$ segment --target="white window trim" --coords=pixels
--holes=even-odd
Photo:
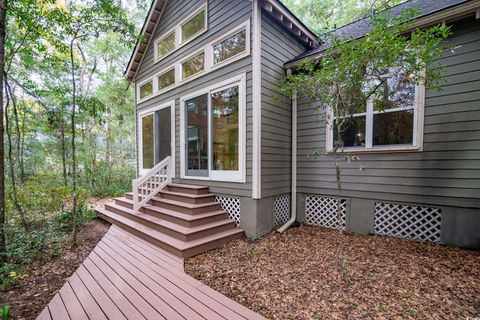
[[[241,24],[230,30],[226,33],[210,42],[204,46],[198,49],[184,58],[167,66],[148,78],[137,84],[137,103],[141,103],[187,83],[216,70],[224,67],[248,56],[250,56],[251,52],[250,18]],[[246,47],[244,52],[238,54],[215,65],[213,65],[213,46],[219,42],[227,38],[240,31],[242,28],[246,28]],[[204,70],[196,74],[185,79],[182,79],[182,63],[201,52],[201,51],[205,51],[205,61]],[[158,76],[174,67],[176,74],[175,84],[158,91]],[[153,94],[147,96],[143,98],[140,98],[139,92],[139,87],[149,81],[152,81],[153,87]]]
[[[246,73],[245,71],[240,74],[183,96],[180,99],[180,179],[200,180],[221,181],[242,183],[246,183]],[[213,92],[231,87],[237,85],[239,88],[239,148],[238,152],[239,160],[239,168],[238,172],[232,171],[226,171],[222,174],[213,171],[211,167],[212,144],[211,127],[211,118],[208,119],[209,127],[209,134],[208,153],[209,157],[208,170],[209,173],[207,177],[191,176],[186,175],[186,149],[186,141],[185,137],[186,129],[186,117],[184,105],[186,101],[204,94],[209,94],[209,99],[208,114],[210,118],[211,111],[210,94]]]
[[[154,59],[155,63],[165,58],[177,50],[177,36],[175,31],[175,27],[171,29],[167,32],[163,34],[154,41]],[[172,34],[173,32],[174,34],[174,48],[161,56],[159,56],[158,49],[158,44],[166,38]]]
[[[174,65],[163,69],[154,76],[154,79],[156,79],[156,86],[157,94],[164,92],[168,90],[172,87],[177,83],[177,73],[175,65]],[[175,75],[175,79],[174,83],[164,88],[160,89],[158,87],[159,82],[158,79],[161,76],[172,70],[174,70]]]
[[[211,53],[212,62],[211,67],[212,70],[219,68],[234,61],[244,58],[250,54],[250,19],[243,23],[233,29],[231,29],[228,33],[221,36],[217,38],[210,43]],[[214,46],[227,39],[238,33],[243,30],[244,28],[246,32],[246,46],[244,51],[239,53],[216,64],[214,64],[213,50]]]
[[[208,30],[208,1],[205,1],[202,5],[183,19],[177,24],[166,32],[157,37],[154,41],[154,64],[162,60],[188,43],[192,41],[204,33]],[[204,27],[195,34],[190,38],[183,42],[181,41],[182,35],[182,26],[202,10],[205,10],[205,16]],[[158,43],[170,35],[173,31],[175,34],[175,44],[173,49],[167,53],[162,56],[158,56]]]
[[[142,118],[148,115],[152,114],[156,111],[169,107],[171,107],[171,151],[172,163],[175,164],[175,109],[175,99],[168,102],[139,111],[137,115],[138,126],[137,143],[138,147],[139,175],[140,176],[146,173],[150,169],[143,169],[143,157],[142,124]],[[172,171],[172,175],[175,176],[175,165],[173,165]]]
[[[184,82],[192,80],[192,78],[195,78],[200,76],[206,72],[207,68],[207,54],[205,48],[201,48],[201,49],[195,51],[179,61],[178,66],[179,64],[179,83],[184,83]],[[204,66],[203,70],[192,75],[186,78],[183,78],[183,64],[189,60],[201,54],[203,51],[204,57]]]
[[[149,98],[153,97],[155,93],[155,84],[153,79],[151,78],[149,78],[137,84],[137,94],[139,101],[147,100]],[[142,98],[140,98],[141,96],[141,87],[150,82],[151,82],[152,82],[152,93]]]
[[[406,108],[401,107],[382,111],[374,111],[372,98],[367,103],[367,112],[355,114],[354,116],[366,116],[365,133],[365,147],[344,147],[338,152],[345,153],[364,153],[414,151],[422,151],[423,149],[424,112],[425,100],[425,87],[423,83],[415,85],[415,98],[414,105]],[[372,145],[373,129],[373,115],[376,114],[403,111],[407,111],[408,110],[414,110],[413,129],[413,145],[398,145],[374,146]],[[326,152],[330,154],[333,150],[333,139],[334,135],[333,130],[333,120],[331,108],[327,108],[326,111],[330,116],[327,117],[326,126]]]

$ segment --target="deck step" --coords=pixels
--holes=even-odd
[[[230,229],[235,227],[234,222],[226,216],[221,220],[216,221],[192,227],[188,227],[177,224],[146,213],[140,212],[136,213],[132,210],[120,205],[114,204],[106,204],[104,209],[113,212],[162,232],[183,241],[188,241],[196,239],[222,231]]]
[[[171,183],[167,186],[167,190],[174,192],[186,193],[199,195],[201,194],[205,194],[209,193],[209,187],[205,186],[194,185],[182,184]]]
[[[161,190],[156,196],[172,200],[179,201],[192,204],[199,204],[203,203],[214,202],[215,200],[215,195],[209,193],[197,195],[198,194],[192,194],[181,192],[175,192],[167,190]]]
[[[187,214],[154,206],[150,205],[146,205],[140,210],[143,212],[148,213],[162,219],[170,221],[186,227],[193,227],[212,222],[216,221],[221,220],[228,216],[226,212],[222,210],[213,211],[194,215]],[[133,201],[129,199],[125,198],[116,198],[115,200],[116,204],[126,207],[133,210]]]
[[[202,203],[194,204],[196,203],[188,203],[181,201],[163,198],[156,196],[151,198],[148,204],[167,209],[184,213],[189,214],[196,214],[203,213],[214,210],[220,210],[221,208],[220,204],[212,199],[213,201]],[[130,192],[126,193],[126,198],[133,199],[133,193]]]
[[[148,226],[125,217],[121,214],[115,213],[103,208],[97,208],[94,210],[106,220],[126,230],[155,245],[172,253],[177,256],[184,258],[190,257],[220,246],[227,242],[241,237],[243,233],[241,229],[234,228],[222,231],[196,239],[189,241],[183,241]]]

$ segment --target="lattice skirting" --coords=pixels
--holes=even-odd
[[[307,195],[305,199],[305,223],[309,225],[321,226],[327,228],[338,229],[337,208],[337,199],[333,197],[327,197],[311,195]],[[346,211],[347,203],[346,199],[342,199],[340,203],[341,219],[342,228],[345,229],[346,225]]]
[[[216,195],[216,201],[220,203],[222,209],[226,211],[231,219],[235,221],[236,225],[239,226],[240,224],[240,200],[239,198]]]
[[[291,215],[291,208],[290,195],[283,195],[276,198],[275,197],[274,204],[274,222],[276,226],[281,226],[283,225],[290,219]]]
[[[375,205],[375,219],[374,228],[375,234],[391,236],[401,238],[417,240],[428,241],[437,243],[440,242],[441,226],[441,210],[437,208],[418,206],[400,204],[377,202]]]

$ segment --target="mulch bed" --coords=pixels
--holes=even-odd
[[[64,248],[60,257],[50,261],[36,262],[30,265],[25,271],[26,277],[20,280],[14,287],[7,291],[0,291],[0,306],[7,305],[11,306],[11,319],[35,319],[66,281],[90,253],[109,228],[110,225],[99,219],[94,219],[88,223],[78,234],[79,244],[75,247],[68,247]]]
[[[189,274],[232,299],[270,319],[363,319],[367,318],[384,319],[463,319],[469,317],[480,317],[480,252],[384,237],[346,234],[345,243],[347,281],[343,281],[338,265],[338,232],[323,228],[303,226],[289,229],[283,234],[272,233],[259,240],[253,241],[242,239],[231,242],[223,247],[187,260],[185,268]]]

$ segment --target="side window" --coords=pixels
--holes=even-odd
[[[153,86],[152,81],[150,81],[140,86],[140,97],[141,99],[146,97],[152,94],[153,92]]]

